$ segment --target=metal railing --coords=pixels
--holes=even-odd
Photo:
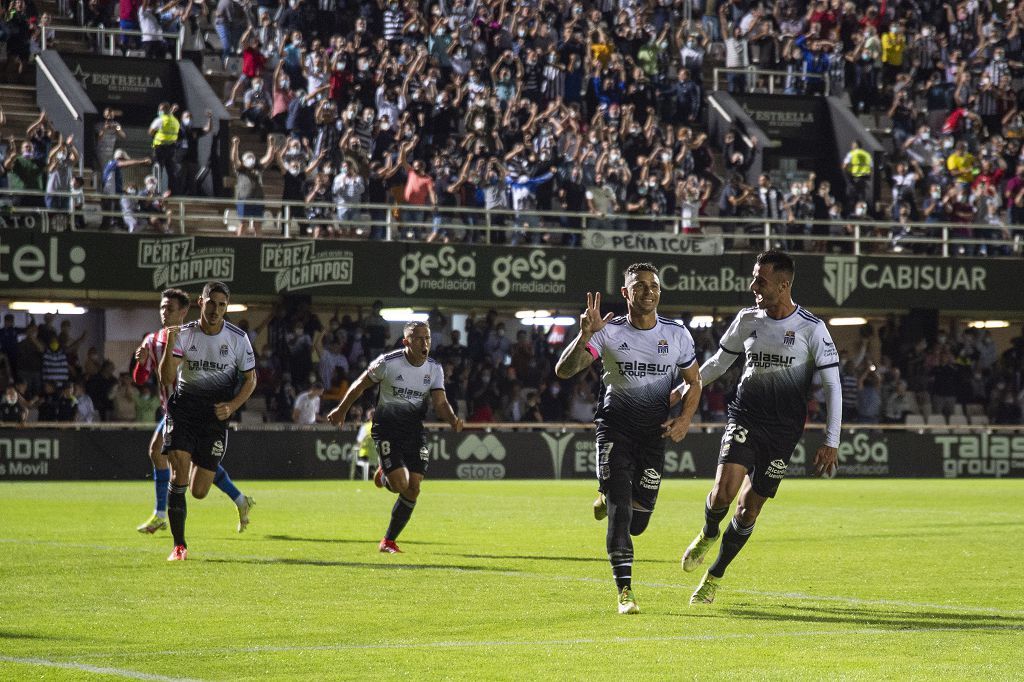
[[[830,92],[831,81],[828,74],[805,73],[801,71],[787,71],[763,69],[750,66],[741,68],[717,67],[713,68],[713,87],[715,91],[721,90],[720,83],[720,76],[732,74],[744,75],[746,80],[743,90],[743,94],[768,93],[797,94],[792,88],[800,87],[805,90],[807,81],[812,80],[821,80],[824,86],[823,95],[828,96]],[[776,79],[780,79],[784,82],[781,87],[776,86]],[[759,79],[766,78],[766,84],[761,85]],[[792,81],[792,86],[786,84],[786,81]]]
[[[102,25],[94,27],[62,26],[49,26],[41,32],[41,49],[45,51],[48,47],[48,33],[53,32],[55,41],[58,33],[75,34],[85,34],[95,36],[96,45],[101,53],[113,56],[118,53],[116,39],[122,37],[141,37],[145,35],[159,35],[163,41],[174,41],[174,56],[176,60],[181,60],[185,38],[185,24],[183,23],[178,32],[162,32],[158,34],[151,34],[136,30],[128,30],[117,28],[108,28]]]
[[[165,231],[177,234],[248,232],[266,236],[306,236],[317,228],[329,228],[342,238],[394,240],[428,239],[431,233],[438,232],[437,238],[494,243],[557,244],[555,240],[567,237],[570,243],[589,246],[585,239],[595,233],[628,235],[635,239],[664,235],[721,239],[724,251],[749,251],[781,245],[792,251],[825,252],[835,247],[852,255],[884,254],[944,256],[976,254],[994,256],[1021,256],[1024,226],[994,226],[987,224],[935,223],[858,220],[771,219],[758,217],[690,217],[516,210],[359,203],[349,206],[345,219],[337,218],[337,204],[333,203],[173,196],[159,199],[164,208],[156,213],[135,210],[132,214],[142,222],[154,218],[166,224]],[[124,216],[120,201],[127,196],[88,192],[82,194],[0,189],[0,226],[56,231],[84,223],[91,230],[99,218],[119,219]],[[35,197],[38,204],[43,196],[70,198],[66,209],[48,209],[36,206],[10,205],[11,197]],[[238,217],[237,204],[262,205],[265,214],[259,218]],[[811,225],[826,229],[831,234],[812,234]],[[150,201],[148,197],[131,196],[130,201]],[[1010,237],[991,235],[1005,229]],[[323,214],[310,216],[312,210]]]
[[[851,423],[842,425],[842,429],[846,434],[861,431],[904,431],[920,433],[1012,433],[1024,431],[1024,425],[962,424]],[[586,432],[595,429],[593,422],[466,422],[463,429],[491,432],[524,431],[544,431],[549,433]],[[152,431],[155,423],[123,422],[35,422],[26,423],[0,422],[0,428],[36,429],[89,430],[101,431],[136,430]],[[240,423],[230,422],[228,428],[238,431],[308,431],[319,432],[356,431],[360,424],[348,423],[341,428],[325,424],[296,424],[288,422]],[[693,421],[689,432],[703,431],[707,433],[723,431],[728,423]],[[451,428],[448,424],[439,422],[425,422],[424,427],[430,430],[444,431]],[[820,423],[807,423],[805,429],[811,431],[824,431],[827,425]],[[249,402],[256,401],[258,397],[252,397]]]

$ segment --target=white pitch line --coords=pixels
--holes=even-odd
[[[0,663],[11,663],[65,669],[119,677],[131,679],[167,682],[199,682],[188,678],[179,678],[147,673],[131,670],[78,663],[27,657],[0,656]]]
[[[89,657],[126,658],[176,656],[209,656],[231,654],[318,652],[381,650],[440,649],[467,649],[485,647],[544,647],[648,643],[655,642],[710,642],[746,639],[774,639],[863,635],[925,634],[958,631],[947,627],[926,628],[908,628],[895,630],[884,628],[864,628],[849,630],[818,630],[777,633],[735,633],[630,637],[548,639],[534,640],[450,640],[396,643],[345,643],[314,645],[264,645],[180,650],[125,652],[88,654]],[[1005,631],[1016,632],[1024,631],[1024,626],[981,626],[973,630],[991,632]]]
[[[781,592],[735,589],[730,589],[731,593],[771,598],[786,599],[814,602],[831,602],[852,605],[902,607],[940,610],[954,612],[969,612],[989,614],[996,616],[1024,616],[1024,610],[995,607],[932,603],[908,601],[851,597],[836,595],[814,595],[796,592]],[[394,565],[399,569],[406,567],[419,570],[453,572],[477,573],[519,578],[605,584],[609,581],[605,577],[587,576],[569,576],[525,571],[503,570],[475,570],[453,567],[421,568],[414,563]],[[152,550],[136,547],[132,547],[9,538],[0,538],[0,544],[24,544],[110,551],[121,553],[152,554]],[[269,565],[277,564],[279,559],[262,555],[243,555],[212,552],[203,552],[203,558],[223,560],[242,560]],[[638,581],[644,588],[691,590],[694,584],[666,583]]]

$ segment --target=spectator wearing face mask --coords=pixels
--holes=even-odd
[[[199,180],[200,166],[199,144],[202,138],[211,133],[213,125],[213,114],[211,110],[205,110],[205,125],[199,126],[189,111],[182,112],[181,123],[175,160],[179,167],[178,180],[178,186],[171,188],[174,193],[189,196],[200,194]]]
[[[68,135],[68,137],[61,140],[59,145],[53,148],[47,161],[46,168],[48,175],[46,179],[46,207],[52,211],[67,211],[70,204],[70,198],[53,196],[57,193],[70,193],[72,172],[79,159],[74,135]]]
[[[241,73],[225,103],[225,107],[230,109],[234,104],[239,92],[248,85],[251,92],[254,88],[249,84],[259,81],[262,88],[263,69],[266,63],[266,59],[261,51],[258,38],[250,27],[243,36],[241,41],[245,46],[242,52],[242,68]],[[268,118],[270,108],[268,102],[266,108]]]
[[[262,201],[264,197],[261,171],[273,161],[276,149],[273,139],[269,140],[264,156],[259,160],[253,152],[248,151],[239,157],[239,137],[233,137],[231,149],[231,163],[236,175],[235,190],[236,208],[239,220],[238,235],[242,234],[247,224],[251,233],[257,232],[263,226],[257,221],[263,217],[264,209]]]

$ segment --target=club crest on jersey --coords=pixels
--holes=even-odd
[[[657,347],[657,351],[659,355],[666,355],[669,353],[669,349],[667,340],[661,339],[658,343]]]
[[[786,331],[784,337],[783,341],[784,345],[792,346],[795,344],[795,340],[796,336],[794,331]]]
[[[219,350],[221,358],[222,357],[226,357],[228,354],[229,350],[227,345],[226,344],[222,344]]]
[[[425,386],[429,385],[430,381],[429,373],[428,375],[424,375],[423,380],[423,385]]]

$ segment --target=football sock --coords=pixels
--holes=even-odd
[[[642,534],[649,524],[653,512],[634,508],[632,512],[632,516],[630,524],[630,535],[635,536]]]
[[[729,512],[729,506],[715,509],[710,507],[710,503],[706,500],[705,509],[705,525],[703,531],[705,537],[710,538],[717,537],[720,531],[720,523]]]
[[[155,498],[156,500],[155,513],[162,518],[166,517],[167,512],[168,490],[168,486],[170,478],[170,468],[161,469],[153,468],[153,476],[155,484]]]
[[[219,464],[213,482],[216,487],[238,504],[237,500],[244,497],[241,492],[234,484],[224,468]]]
[[[724,533],[718,557],[715,562],[707,571],[716,578],[722,578],[727,567],[740,551],[748,539],[754,528],[754,524],[747,526],[741,526],[735,516]]]
[[[606,539],[607,550],[617,588],[621,591],[622,587],[631,587],[631,577],[633,558],[633,544],[630,535],[631,522],[634,511],[627,493],[624,502],[618,500],[619,496],[607,496],[608,518],[608,529]]]
[[[168,518],[175,546],[180,545],[185,545],[185,536],[184,531],[187,512],[186,503],[186,497],[187,485],[178,486],[171,482],[168,488]]]
[[[394,541],[402,531],[410,519],[416,504],[416,500],[410,500],[399,494],[397,499],[392,509],[391,520],[385,535],[385,539]]]
[[[623,587],[631,588],[631,572],[633,560],[633,553],[631,548],[627,550],[617,550],[609,553],[609,557],[617,590],[621,591]]]

